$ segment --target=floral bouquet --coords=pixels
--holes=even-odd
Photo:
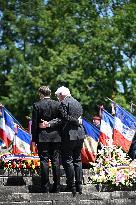
[[[130,162],[132,161],[126,153],[125,154],[120,146],[120,148],[114,145],[111,147],[105,146],[104,145],[102,149],[98,151],[98,154],[96,162],[93,168],[90,169],[90,171],[91,175],[90,180],[92,183],[101,184],[107,184],[111,187],[118,187],[119,189],[123,187],[132,187],[136,181],[136,170],[134,166],[130,166],[131,163]]]
[[[40,160],[38,156],[38,155],[29,154],[29,155],[22,154],[20,155],[14,155],[10,153],[6,153],[8,154],[1,155],[0,158],[0,169],[3,170],[7,171],[11,173],[14,171],[21,172],[21,174],[25,173],[26,174],[30,172],[31,170],[31,173],[39,173],[40,165]]]

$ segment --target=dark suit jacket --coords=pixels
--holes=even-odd
[[[53,100],[49,98],[44,98],[44,99],[39,101],[39,102],[34,103],[33,107],[32,118],[32,141],[37,143],[38,142],[59,142],[61,141],[60,132],[59,124],[58,124],[52,128],[53,127],[51,127],[44,129],[39,128],[39,123],[41,123],[41,119],[46,120],[44,121],[49,121],[57,117],[58,117],[58,112],[59,102]]]
[[[81,104],[75,99],[71,96],[67,96],[60,104],[59,109],[58,122],[59,124],[61,119],[61,133],[62,141],[67,141],[84,139],[85,135],[84,129],[82,125],[79,124],[78,118],[83,115],[83,110]],[[49,122],[52,128],[56,122],[57,125],[57,119]]]

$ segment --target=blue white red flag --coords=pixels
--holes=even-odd
[[[22,153],[27,153],[27,154],[31,153],[30,149],[31,137],[29,133],[28,133],[24,130],[18,127],[16,136],[13,143],[13,153],[19,154]]]
[[[0,125],[0,137],[5,144],[7,148],[12,144],[13,147],[12,148],[13,150],[11,151],[15,154],[18,154],[23,153],[28,154],[32,151],[30,151],[30,147],[31,135],[17,125],[16,122],[17,122],[4,107],[1,107]]]
[[[136,130],[136,117],[134,116],[130,113],[122,108],[121,106],[117,105],[116,106],[116,111],[115,118],[114,131],[113,136],[114,140],[114,144],[118,145],[116,146],[121,146],[124,151],[127,152],[128,152],[132,142],[132,140],[135,134]]]
[[[100,130],[90,123],[83,119],[83,125],[85,130],[86,136],[86,138],[84,140],[83,147],[81,151],[81,155],[82,163],[88,164],[90,162],[95,162],[97,153],[98,142],[100,134]]]
[[[14,139],[16,132],[15,134],[14,125],[15,125],[14,122],[13,118],[11,117],[7,111],[6,112],[2,106],[0,109],[1,116],[0,114],[0,137],[1,139],[5,144],[7,148],[10,146]]]
[[[100,136],[99,141],[105,146],[111,146],[113,142],[113,129],[114,121],[114,117],[104,109],[103,108],[101,115],[102,113],[101,119],[100,132]]]

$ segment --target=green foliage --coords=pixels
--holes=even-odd
[[[37,91],[40,85],[50,85],[54,97],[54,92],[58,86],[64,85],[69,87],[73,96],[77,98],[82,104],[84,109],[84,116],[90,117],[98,112],[98,105],[104,104],[105,108],[110,108],[110,102],[105,100],[108,97],[114,100],[129,111],[131,100],[136,105],[136,79],[135,50],[136,43],[135,39],[136,27],[136,18],[135,13],[136,7],[136,3],[132,1],[98,1],[82,0],[78,1],[58,0],[51,0],[47,1],[41,0],[9,1],[1,0],[0,15],[1,24],[0,25],[0,59],[2,59],[0,63],[0,100],[19,120],[25,124],[25,115],[31,115],[31,110],[32,104],[37,100]]]

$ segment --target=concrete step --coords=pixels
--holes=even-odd
[[[25,185],[40,184],[40,176],[38,175],[30,175],[30,173],[26,176],[22,176],[21,173],[17,173],[16,171],[12,173],[8,172],[10,173],[5,172],[4,174],[0,175],[0,185],[10,185],[14,186],[19,185]],[[90,174],[88,169],[84,169],[83,172],[83,183],[86,184],[89,182],[89,176]],[[66,179],[64,169],[61,169],[61,184],[65,184],[66,183]],[[53,183],[53,178],[51,170],[50,173],[50,182]]]
[[[5,186],[0,186],[0,194],[5,193],[3,192],[10,193],[42,193],[42,191],[40,185],[29,185],[15,186],[3,185]],[[96,186],[89,184],[91,185],[83,185],[83,193],[98,192],[98,190]],[[61,184],[61,192],[65,192],[64,191],[66,187],[66,184]],[[52,187],[52,183],[50,186],[50,190]]]
[[[0,195],[0,204],[37,204],[35,205],[41,204],[60,205],[70,205],[83,204],[87,205],[91,204],[96,205],[121,205],[127,205],[132,204],[130,205],[136,204],[136,194],[135,192],[131,192],[131,194],[121,193],[123,192],[118,193],[101,192],[94,192],[89,194],[84,194],[80,195],[78,194],[74,197],[69,193],[50,194],[44,193],[11,193]],[[123,198],[119,198],[117,197],[121,197],[121,194]]]
[[[77,200],[71,201],[46,201],[38,202],[40,201],[34,202],[3,202],[5,203],[1,202],[0,201],[0,205],[18,205],[16,204],[21,205],[134,205],[136,204],[135,200],[129,200],[131,199],[126,200],[122,200],[123,199],[119,200],[109,200],[111,201],[107,200],[100,201],[94,200],[87,200],[75,201]]]
[[[65,174],[64,172],[61,176],[61,192],[57,194],[49,193],[42,193],[42,191],[40,188],[40,177],[38,176],[32,176],[28,177],[22,176],[1,176],[0,179],[0,204],[7,204],[11,205],[16,204],[21,205],[19,204],[40,205],[81,205],[79,204],[88,205],[127,205],[131,204],[132,205],[136,205],[136,191],[135,193],[136,188],[132,191],[118,191],[112,190],[108,191],[107,187],[102,187],[94,184],[90,184],[89,177],[90,175],[89,170],[83,170],[84,181],[83,188],[83,194],[79,196],[79,192],[74,198],[72,195],[72,193],[68,192],[64,192],[65,186],[66,188],[66,181]],[[50,172],[50,175],[51,187],[53,182],[52,178],[52,175]]]
[[[46,199],[52,199],[50,198],[59,200],[62,199],[68,199],[68,201],[72,197],[72,193],[70,192],[63,192],[63,191],[57,194],[58,193],[45,193],[39,192],[33,191],[35,192],[29,192],[27,188],[23,187],[20,188],[14,187],[11,189],[11,187],[5,187],[5,189],[0,189],[0,202],[5,201],[7,201],[10,197],[14,197],[14,195],[17,199],[18,197],[21,199],[20,197],[28,199],[31,199],[35,201],[36,199],[40,201],[42,201],[46,195]],[[84,192],[84,190],[82,195],[79,195],[77,192],[76,198],[84,199],[88,198],[87,199],[99,200],[106,199],[106,200],[111,199],[136,199],[136,192],[134,191],[123,191],[105,192],[99,192],[95,191],[89,192]],[[18,201],[20,201],[19,199]]]

